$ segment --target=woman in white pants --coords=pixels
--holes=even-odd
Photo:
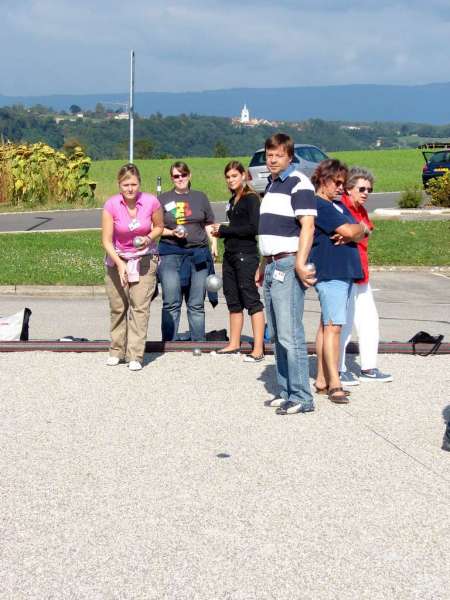
[[[355,282],[349,299],[346,324],[342,328],[340,343],[340,378],[343,385],[358,385],[360,381],[379,382],[385,382],[392,381],[392,375],[381,373],[377,367],[377,361],[379,337],[379,319],[373,295],[369,281],[368,254],[368,238],[374,227],[369,217],[364,205],[373,189],[374,178],[370,171],[357,167],[353,167],[349,171],[345,187],[345,192],[342,196],[342,201],[357,221],[365,223],[370,230],[369,234],[357,243],[364,275],[363,279]],[[346,348],[351,338],[353,324],[357,332],[361,365],[361,373],[358,380],[353,373],[347,370],[345,362],[346,354]]]

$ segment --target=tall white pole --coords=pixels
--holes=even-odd
[[[135,54],[133,49],[131,52],[130,77],[130,86],[129,109],[129,162],[132,163],[134,156],[134,85],[135,63]]]

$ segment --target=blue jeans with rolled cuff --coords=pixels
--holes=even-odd
[[[264,276],[264,294],[268,329],[275,346],[277,378],[281,391],[280,395],[283,399],[302,404],[305,408],[314,406],[309,381],[309,367],[306,342],[302,318],[303,320],[305,288],[301,283],[295,271],[296,256],[288,256],[266,265]]]

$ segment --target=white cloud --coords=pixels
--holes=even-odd
[[[0,61],[0,94],[23,95],[58,93],[85,93],[126,91],[128,86],[129,49],[136,49],[137,89],[141,91],[178,91],[235,87],[275,87],[287,85],[329,85],[353,83],[388,83],[411,84],[450,80],[446,57],[450,54],[450,6],[447,0],[430,0],[425,7],[416,0],[389,1],[385,0],[334,1],[318,0],[312,5],[310,0],[281,0],[275,4],[271,1],[202,0],[104,1],[79,0],[76,4],[65,0],[24,0],[7,2],[3,9],[3,47],[7,49],[9,59]]]

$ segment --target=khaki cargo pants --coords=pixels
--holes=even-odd
[[[118,272],[116,267],[107,267],[105,278],[106,291],[109,299],[111,318],[110,334],[111,336],[110,355],[129,361],[143,361],[151,301],[156,285],[156,273],[158,262],[158,256],[146,255],[140,260],[140,277],[139,282],[131,283],[124,288],[121,284]]]

